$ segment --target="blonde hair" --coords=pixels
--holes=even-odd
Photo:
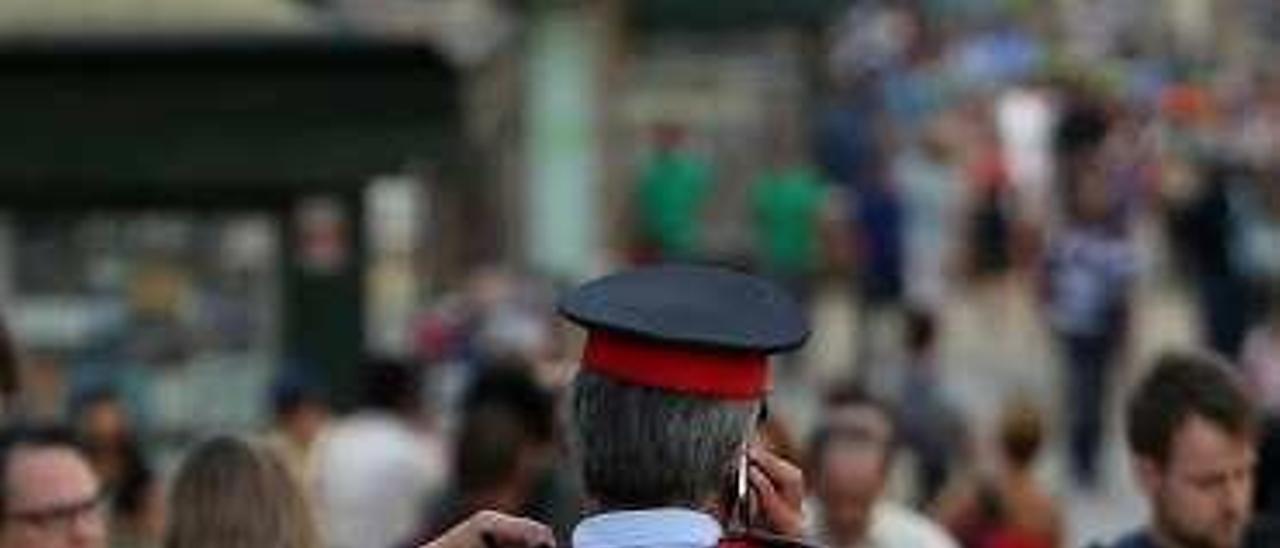
[[[303,492],[278,455],[263,447],[240,438],[221,436],[203,442],[188,455],[177,472],[169,497],[169,521],[164,540],[163,548],[320,548],[319,535],[313,515]]]

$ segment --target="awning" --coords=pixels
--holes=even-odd
[[[446,154],[459,131],[459,72],[429,47],[416,43],[307,37],[187,39],[150,37],[143,42],[117,39],[11,43],[0,48],[0,202],[23,198],[141,193],[216,194],[229,190],[291,191],[328,185],[356,185],[374,174],[398,170],[415,161]]]

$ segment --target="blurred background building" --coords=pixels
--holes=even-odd
[[[371,6],[262,2],[225,3],[125,1],[108,3],[5,3],[0,55],[8,83],[2,102],[9,129],[3,142],[4,294],[15,328],[32,352],[58,366],[68,390],[105,376],[127,378],[158,432],[250,425],[262,418],[259,401],[268,379],[284,366],[314,370],[340,401],[348,400],[351,369],[365,350],[405,353],[407,317],[433,287],[460,276],[465,264],[512,258],[519,219],[520,100],[510,16],[485,2],[453,2],[410,16],[365,21],[357,14],[379,12]],[[488,218],[495,222],[467,225],[468,218]]]

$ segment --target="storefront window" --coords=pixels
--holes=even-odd
[[[111,213],[13,214],[8,217],[6,269],[10,299],[8,314],[21,343],[32,357],[28,366],[50,370],[33,372],[43,383],[30,404],[37,414],[61,414],[78,394],[107,387],[126,399],[145,433],[158,440],[178,442],[212,429],[251,429],[264,421],[266,392],[278,365],[279,327],[278,220],[264,213]]]

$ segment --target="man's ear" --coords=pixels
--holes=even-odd
[[[1132,464],[1134,476],[1139,486],[1148,497],[1154,497],[1161,487],[1164,470],[1162,464],[1149,457],[1135,455],[1133,457]]]

